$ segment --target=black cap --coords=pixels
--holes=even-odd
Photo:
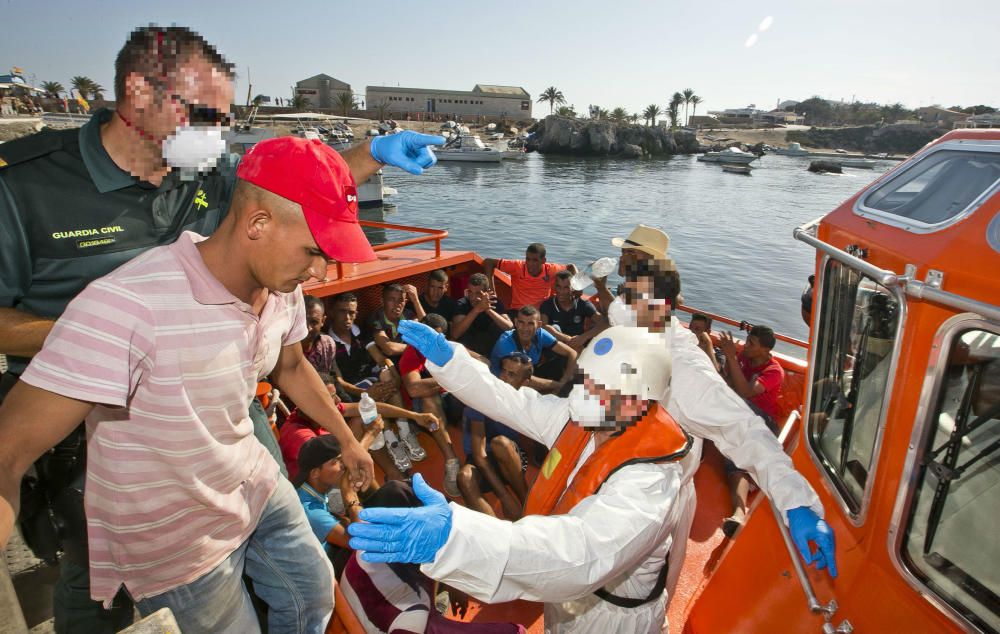
[[[299,470],[294,482],[297,487],[306,481],[311,470],[320,467],[328,461],[340,457],[342,452],[340,444],[336,437],[330,434],[325,434],[313,438],[304,443],[300,449],[298,457],[298,464]]]

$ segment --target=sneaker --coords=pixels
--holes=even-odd
[[[451,497],[461,497],[461,492],[457,484],[457,477],[460,467],[460,463],[458,458],[446,460],[445,467],[445,476],[443,486],[445,493]]]
[[[407,434],[400,433],[400,442],[406,451],[409,457],[412,462],[418,462],[424,460],[427,456],[426,451],[422,448],[416,435],[411,432]]]
[[[392,432],[387,430],[384,434],[387,447],[396,467],[400,472],[405,473],[412,468],[412,463],[409,458],[406,451]]]

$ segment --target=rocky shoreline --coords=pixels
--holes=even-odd
[[[526,147],[544,154],[562,154],[582,156],[613,156],[625,158],[637,158],[645,156],[666,156],[700,152],[700,146],[694,134],[683,132],[673,133],[665,127],[628,124],[620,124],[605,120],[579,119],[550,115],[528,129],[533,133]]]

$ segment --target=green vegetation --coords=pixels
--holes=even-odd
[[[64,87],[59,81],[46,81],[41,84],[41,88],[45,91],[46,95],[50,97],[59,98],[61,93],[66,92]]]
[[[354,95],[349,92],[339,92],[334,101],[334,106],[340,111],[343,116],[347,116],[356,108],[357,104]]]
[[[554,113],[559,116],[566,117],[576,118],[577,114],[573,106],[560,106]]]
[[[609,119],[617,123],[624,123],[628,119],[629,115],[626,109],[620,107],[616,107],[610,112]]]
[[[647,123],[647,125],[656,126],[656,118],[663,113],[659,107],[655,104],[650,104],[645,109],[642,114]]]
[[[544,91],[543,92],[536,102],[540,103],[548,101],[550,108],[550,113],[552,115],[555,105],[561,105],[567,103],[562,93],[556,88],[551,86]]]
[[[293,109],[298,110],[304,110],[308,106],[308,102],[305,96],[300,94],[295,94],[291,100],[290,104]]]
[[[84,76],[76,76],[71,79],[71,85],[73,89],[77,90],[82,98],[87,99],[103,99],[103,93],[105,89],[88,77]]]
[[[839,104],[815,96],[793,106],[786,107],[785,110],[805,115],[805,121],[806,125],[823,126],[850,125],[866,125],[882,123],[894,123],[900,120],[914,118],[915,114],[900,103],[885,105],[855,102],[848,104]]]

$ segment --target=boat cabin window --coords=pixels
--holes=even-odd
[[[810,404],[809,437],[812,448],[852,514],[861,514],[866,486],[872,471],[873,455],[883,410],[894,346],[900,319],[898,301],[889,291],[861,273],[836,261],[829,260],[823,278],[818,342]]]
[[[913,226],[923,228],[934,227],[970,210],[1000,183],[1000,153],[976,151],[950,150],[939,150],[930,154],[870,193],[863,200],[862,206],[866,210],[896,216],[911,222]]]
[[[1000,632],[1000,547],[996,518],[1000,517],[1000,333],[971,328],[956,335],[951,346],[936,405],[917,467],[914,498],[903,533],[902,556],[908,568],[932,591],[979,628],[987,631]]]

